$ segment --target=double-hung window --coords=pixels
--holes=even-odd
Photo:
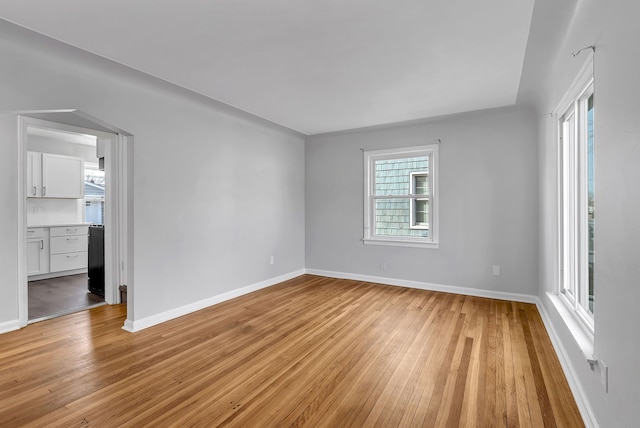
[[[593,333],[594,301],[594,258],[595,254],[594,237],[595,215],[594,168],[594,87],[592,74],[587,72],[578,80],[561,105],[557,115],[558,135],[559,181],[558,185],[559,195],[558,207],[559,217],[559,290],[564,301],[589,330]]]
[[[364,151],[365,186],[364,193],[364,243],[369,244],[426,247],[438,248],[437,186],[438,146],[434,144],[396,149]]]

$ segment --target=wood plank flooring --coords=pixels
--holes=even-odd
[[[125,315],[125,306],[105,306],[30,325],[22,330],[0,335],[0,427],[210,427],[219,426],[248,427],[294,426],[325,427],[379,426],[384,427],[580,427],[584,425],[539,315],[533,305],[306,275],[133,334],[121,330]]]

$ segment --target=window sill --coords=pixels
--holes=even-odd
[[[424,242],[408,241],[396,240],[374,239],[363,239],[363,243],[366,245],[375,245],[390,246],[407,247],[422,248],[439,249],[439,243],[435,242]]]
[[[558,294],[548,292],[547,296],[564,322],[586,359],[589,360],[593,359],[594,349],[594,336],[586,327],[580,319],[578,319],[578,315],[573,313],[562,300],[562,299]]]

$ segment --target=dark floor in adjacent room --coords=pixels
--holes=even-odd
[[[104,303],[104,298],[95,294],[88,292],[87,283],[87,273],[28,282],[28,317],[29,321],[40,319],[44,319],[77,311],[86,309]]]

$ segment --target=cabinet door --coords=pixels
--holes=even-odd
[[[42,154],[37,152],[27,152],[27,162],[26,193],[27,197],[42,197]]]
[[[48,254],[48,250],[45,245],[46,241],[44,238],[39,238],[35,239],[29,239],[27,242],[27,276],[48,273],[49,271]]]
[[[84,198],[84,161],[80,158],[44,153],[42,155],[42,183],[43,187],[42,194],[43,197],[57,198],[67,198],[80,199]]]

